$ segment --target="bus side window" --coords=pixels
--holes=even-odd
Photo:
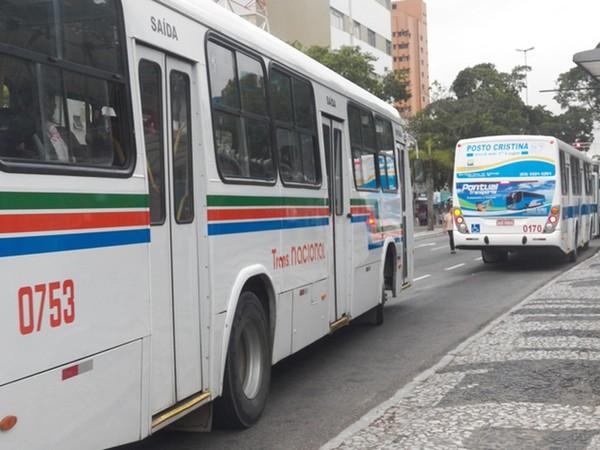
[[[561,182],[561,191],[562,195],[568,195],[569,189],[569,179],[568,172],[566,164],[565,155],[563,151],[560,151],[559,156],[560,160]]]
[[[573,195],[581,195],[581,177],[580,162],[576,157],[572,156],[570,158],[570,167],[572,183],[572,191]]]
[[[379,189],[380,181],[377,177],[379,160],[377,156],[374,125],[373,119],[371,114],[349,104],[348,111],[355,183],[357,190],[367,190],[371,191]]]
[[[209,40],[207,51],[214,130],[214,137],[217,166],[221,177],[226,181],[243,180],[271,183],[275,181],[275,168],[271,145],[271,131],[267,109],[267,101],[265,81],[265,71],[261,61],[238,50]]]
[[[396,164],[394,156],[394,147],[392,127],[390,122],[377,117],[375,120],[375,124],[377,148],[379,153],[379,171],[380,185],[384,192],[396,192],[398,188]]]
[[[279,165],[281,178],[284,183],[318,186],[321,182],[319,150],[316,132],[316,125],[313,89],[309,82],[275,69],[271,69],[270,84],[271,103],[276,130],[276,141],[279,158]]]

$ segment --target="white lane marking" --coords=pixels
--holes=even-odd
[[[481,255],[480,257],[474,259],[474,261],[481,261],[482,259]]]
[[[422,276],[421,276],[414,279],[413,282],[415,282],[426,279],[432,276],[430,275],[432,274],[427,274]]]
[[[466,263],[462,263],[443,269],[446,271],[450,271],[455,269],[466,265]]]
[[[443,249],[448,249],[450,248],[446,245],[444,246],[438,247],[431,249],[432,252],[435,251]]]
[[[434,242],[432,243],[421,244],[416,246],[415,245],[415,249],[419,249],[420,248],[432,246],[436,245],[436,243]]]

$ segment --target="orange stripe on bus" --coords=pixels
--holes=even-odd
[[[145,226],[149,225],[149,211],[143,211],[141,212],[113,212],[91,213],[39,214],[30,214],[0,215],[0,233],[17,233],[51,231],[84,229],[101,228],[139,226]]]

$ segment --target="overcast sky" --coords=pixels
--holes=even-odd
[[[528,65],[533,68],[529,75],[529,103],[547,105],[550,110],[556,113],[560,112],[559,106],[553,101],[551,93],[538,93],[543,89],[553,89],[558,75],[574,66],[572,59],[574,53],[593,48],[600,42],[600,0],[426,0],[428,11],[430,81],[436,80],[449,87],[461,69],[485,62],[494,63],[499,70],[507,72],[516,66],[524,64],[523,52],[516,52],[517,48],[525,49],[534,46],[534,50],[527,53]]]

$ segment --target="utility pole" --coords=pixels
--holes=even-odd
[[[434,201],[433,203],[434,191],[434,181],[432,153],[432,140],[430,136],[426,142],[427,146],[428,154],[426,165],[426,178],[427,200],[427,229],[431,232],[434,228],[435,224]]]
[[[532,47],[525,49],[516,49],[516,51],[521,52],[523,52],[524,56],[524,61],[526,69],[526,75],[525,80],[526,86],[526,105],[529,106],[528,97],[528,70],[527,57],[527,53],[535,49],[536,48],[532,46]]]

